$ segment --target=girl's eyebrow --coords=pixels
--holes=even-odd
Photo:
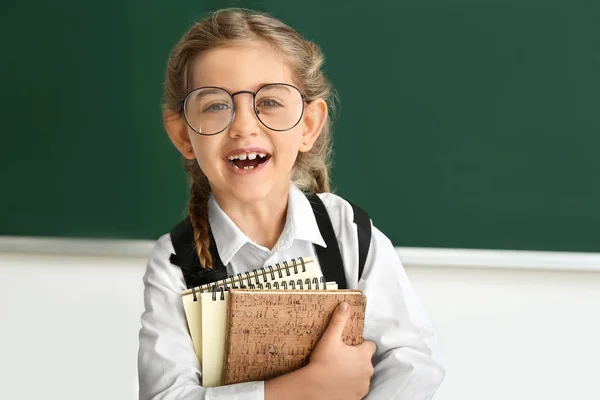
[[[284,82],[278,81],[274,81],[276,82],[270,82],[260,83],[258,86],[259,88],[262,87],[269,85],[273,85],[276,84],[284,86],[289,89],[288,85],[292,85],[291,84]]]
[[[285,88],[288,92],[292,92],[291,91],[290,87],[287,86],[287,84],[279,82],[272,82],[270,83],[260,83],[257,88],[257,90],[264,87],[265,86],[276,84],[281,84],[280,88]]]
[[[197,101],[201,99],[203,97],[207,95],[214,94],[218,94],[223,92],[219,89],[215,88],[207,88],[198,93],[194,96],[194,100]]]

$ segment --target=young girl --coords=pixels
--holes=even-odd
[[[145,274],[145,306],[139,340],[138,368],[141,399],[360,399],[431,399],[444,377],[444,371],[437,358],[435,333],[411,286],[391,241],[367,221],[372,232],[364,268],[360,268],[359,236],[353,206],[345,200],[329,192],[328,164],[331,146],[329,107],[332,99],[332,88],[322,72],[323,57],[318,47],[281,22],[269,16],[243,10],[221,10],[193,25],[170,54],[164,92],[164,123],[171,140],[183,156],[191,182],[188,223],[200,270],[217,271],[220,264],[230,274],[241,273],[301,256],[311,256],[325,266],[315,249],[331,248],[319,227],[309,198],[316,193],[324,205],[337,240],[346,287],[361,290],[367,298],[364,343],[358,346],[346,346],[340,338],[348,316],[343,303],[338,307],[324,335],[311,355],[308,366],[266,382],[253,382],[210,388],[199,386],[201,371],[187,328],[181,295],[186,288],[185,271],[169,259],[176,251],[170,234],[162,236],[154,249]]]

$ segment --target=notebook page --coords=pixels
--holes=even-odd
[[[222,386],[222,376],[228,312],[228,304],[229,292],[225,291],[222,293],[216,292],[216,300],[213,300],[213,293],[202,293],[199,299],[201,303],[202,312],[201,331],[202,332],[201,341],[205,344],[201,360],[202,386],[207,387]]]
[[[198,301],[194,301],[193,296],[183,296],[182,299],[187,322],[188,328],[195,352],[199,360],[202,360],[202,351],[200,339],[202,335],[202,308],[200,304],[200,297],[196,297]]]

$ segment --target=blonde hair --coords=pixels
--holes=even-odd
[[[307,103],[314,99],[321,98],[327,102],[329,110],[333,111],[335,94],[331,85],[322,71],[324,57],[318,46],[306,40],[292,28],[280,21],[266,14],[236,8],[216,11],[209,17],[194,24],[176,45],[170,54],[164,87],[163,108],[183,114],[181,101],[192,88],[192,70],[193,62],[197,55],[205,51],[242,42],[261,41],[270,45],[281,55],[292,72],[297,84],[305,95]],[[329,167],[331,155],[331,120],[329,116],[318,138],[309,152],[299,153],[292,171],[292,181],[304,191],[317,193],[330,191],[329,180]],[[188,211],[194,231],[194,238],[196,249],[201,265],[205,268],[212,268],[213,263],[210,251],[209,224],[207,214],[207,203],[211,190],[208,180],[195,159],[191,160],[184,159],[184,164],[191,183]]]

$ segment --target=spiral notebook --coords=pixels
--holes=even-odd
[[[225,352],[229,289],[301,289],[305,288],[316,289],[338,289],[334,282],[325,283],[313,259],[309,257],[301,258],[292,260],[229,277],[223,280],[187,290],[182,293],[182,298],[189,330],[193,346],[200,363],[202,374],[202,387],[222,386],[223,361]],[[209,346],[202,345],[209,342]]]
[[[229,295],[229,307],[227,321],[227,334],[223,378],[223,385],[254,381],[268,380],[301,368],[307,364],[311,353],[327,327],[332,314],[340,302],[347,302],[350,306],[350,316],[342,334],[343,341],[348,345],[356,345],[363,342],[363,333],[366,299],[360,290],[274,290],[270,291],[233,289]]]

